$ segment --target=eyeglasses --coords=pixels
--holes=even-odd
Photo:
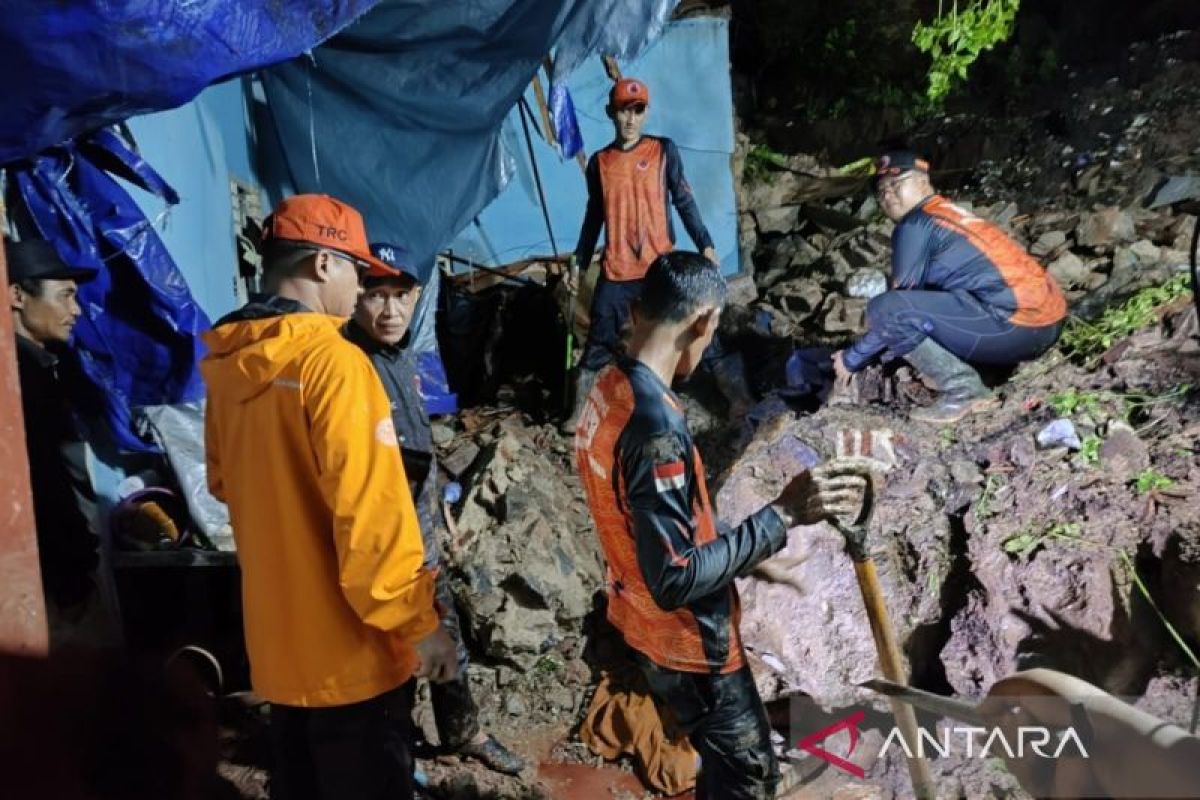
[[[624,106],[622,110],[628,110],[639,116],[644,114],[648,107],[642,103],[635,103]]]
[[[364,306],[372,310],[382,310],[390,304],[397,309],[402,309],[412,298],[412,289],[406,289],[399,293],[388,293],[368,291],[362,296],[361,301]]]
[[[885,181],[881,180],[876,184],[875,191],[876,195],[881,197],[887,194],[894,194],[898,189],[899,184],[912,177],[913,173],[909,172],[890,178]]]

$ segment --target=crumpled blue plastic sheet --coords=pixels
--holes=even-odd
[[[135,434],[133,408],[202,399],[205,391],[196,366],[203,353],[199,336],[211,323],[192,296],[184,278],[142,210],[114,178],[116,174],[171,204],[179,202],[175,192],[114,130],[102,130],[50,150],[9,169],[25,210],[40,237],[51,241],[67,264],[98,269],[97,279],[80,285],[78,298],[83,314],[74,330],[74,340],[84,374],[99,390],[103,414],[118,445],[128,450],[156,452],[158,447]]]
[[[368,14],[307,56],[280,64],[263,72],[264,88],[286,157],[289,183],[299,192],[325,192],[349,202],[362,212],[373,239],[403,242],[420,261],[431,260],[497,195],[514,173],[513,155],[505,151],[500,134],[502,122],[553,48],[558,81],[589,56],[600,52],[631,58],[660,36],[676,3],[671,0],[508,0],[430,3],[425,0],[384,0]]]
[[[6,0],[0,19],[0,74],[5,75],[5,112],[0,118],[0,164],[5,164],[136,115],[183,105],[214,81],[294,57],[321,42],[374,6],[379,0],[143,0],[136,2],[89,0],[50,3],[45,0]]]

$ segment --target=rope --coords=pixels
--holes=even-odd
[[[547,230],[553,252],[557,256],[558,250],[553,232],[542,182],[532,143],[527,116],[532,116],[532,111],[528,109],[526,100],[522,97],[519,101],[518,107],[527,147],[529,158],[532,168],[542,213]]]

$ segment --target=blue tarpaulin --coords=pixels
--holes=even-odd
[[[421,261],[430,260],[497,195],[513,174],[515,160],[502,144],[501,126],[547,54],[554,49],[565,70],[599,49],[623,59],[633,57],[660,32],[675,2],[654,0],[451,0],[434,4],[419,0],[383,0],[374,10],[307,56],[265,70],[264,85],[286,157],[291,185],[300,192],[324,192],[340,197],[363,211],[372,238],[403,242]]]
[[[0,15],[0,71],[6,76],[5,113],[0,119],[0,158],[19,194],[22,232],[51,240],[68,263],[97,268],[100,277],[81,287],[79,297],[84,313],[74,332],[83,373],[98,387],[105,417],[118,445],[133,450],[156,449],[133,433],[132,412],[136,406],[178,403],[199,398],[204,392],[196,367],[202,349],[197,335],[210,325],[151,223],[113,176],[124,179],[172,205],[179,201],[175,191],[109,126],[134,115],[175,107],[190,100],[212,81],[289,58],[314,46],[372,7],[378,0],[273,0],[264,3],[241,0],[144,0],[134,3],[88,0],[48,3],[37,0],[7,0]]]
[[[40,237],[52,241],[67,264],[98,269],[98,278],[80,286],[78,297],[83,313],[73,332],[83,371],[100,390],[104,411],[118,444],[132,450],[155,449],[133,434],[132,409],[137,406],[166,404],[199,399],[205,393],[196,367],[202,351],[198,335],[210,326],[207,317],[194,301],[184,280],[150,222],[112,175],[116,174],[172,204],[179,201],[173,189],[113,131],[103,130],[47,151],[9,170],[28,216]]]
[[[0,165],[139,114],[175,107],[187,102],[213,81],[290,58],[311,48],[372,7],[379,0],[145,0],[118,3],[111,0],[73,0],[64,3],[41,0],[5,0],[0,15],[0,73],[6,77],[4,114],[0,119]]]
[[[728,52],[728,22],[722,18],[704,17],[671,22],[663,34],[637,58],[620,62],[622,73],[646,81],[651,97],[644,132],[669,137],[678,145],[691,187],[726,274],[738,271],[737,208],[731,162],[734,145],[732,93]],[[491,266],[551,253],[551,245],[522,141],[514,183],[477,216],[479,224],[464,228],[451,245],[455,254]],[[558,249],[569,252],[575,247],[586,204],[586,185],[577,163],[560,159],[553,149],[535,140],[534,149]],[[589,154],[611,142],[614,128],[604,112],[611,83],[598,57],[584,62],[563,84],[569,87]],[[693,247],[677,216],[674,227],[681,247]],[[505,126],[520,133],[520,123],[514,111]],[[534,103],[533,91],[527,92],[528,101]]]

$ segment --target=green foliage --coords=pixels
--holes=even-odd
[[[1071,318],[1060,340],[1060,347],[1068,356],[1087,361],[1091,361],[1106,352],[1116,343],[1152,323],[1156,318],[1156,310],[1191,292],[1189,275],[1181,274],[1163,284],[1141,290],[1120,306],[1108,309],[1100,318],[1090,323],[1075,318]]]
[[[546,654],[541,657],[534,665],[532,669],[534,676],[540,679],[546,679],[561,672],[564,667],[562,662],[552,655]]]
[[[1079,456],[1080,461],[1086,465],[1096,465],[1099,461],[1100,455],[1100,451],[1103,441],[1099,436],[1093,434],[1086,437],[1082,440]]]
[[[1047,402],[1059,417],[1069,417],[1078,412],[1094,415],[1099,412],[1102,398],[1100,394],[1092,392],[1079,392],[1074,387],[1056,394],[1049,397]]]
[[[775,171],[788,168],[787,157],[765,145],[757,144],[750,149],[746,156],[744,174],[746,180],[753,183],[771,180]]]
[[[956,433],[953,427],[944,427],[939,430],[938,435],[938,441],[941,448],[946,449],[954,445],[957,441]]]
[[[1134,480],[1134,489],[1137,494],[1141,495],[1169,488],[1174,485],[1175,481],[1169,477],[1162,474],[1151,468],[1147,468],[1137,475]]]
[[[1149,590],[1136,570],[1133,560],[1128,553],[1122,551],[1120,555],[1134,583],[1146,602],[1154,612],[1191,665],[1196,674],[1200,676],[1200,659],[1187,643],[1176,628],[1165,616],[1154,601]]]
[[[1004,476],[999,473],[989,473],[980,497],[975,506],[975,519],[983,521],[993,514],[992,503],[998,492],[1005,484]]]
[[[938,16],[931,23],[917,22],[913,29],[912,41],[920,51],[931,57],[926,94],[931,103],[941,104],[956,82],[965,80],[969,68],[983,52],[1008,39],[1012,34],[1021,0],[964,0],[964,7],[960,9],[958,0],[952,0],[951,12],[946,14],[940,0]]]
[[[1190,384],[1179,384],[1169,391],[1154,396],[1132,393],[1119,396],[1125,401],[1125,417],[1127,421],[1134,422],[1137,418],[1144,417],[1153,406],[1171,402],[1185,398],[1193,388]]]
[[[1050,528],[1039,533],[1026,529],[1010,536],[1002,543],[1003,550],[1010,555],[1015,555],[1021,558],[1027,558],[1031,555],[1048,540],[1055,539],[1074,541],[1082,541],[1082,526],[1077,523],[1058,523]]]

